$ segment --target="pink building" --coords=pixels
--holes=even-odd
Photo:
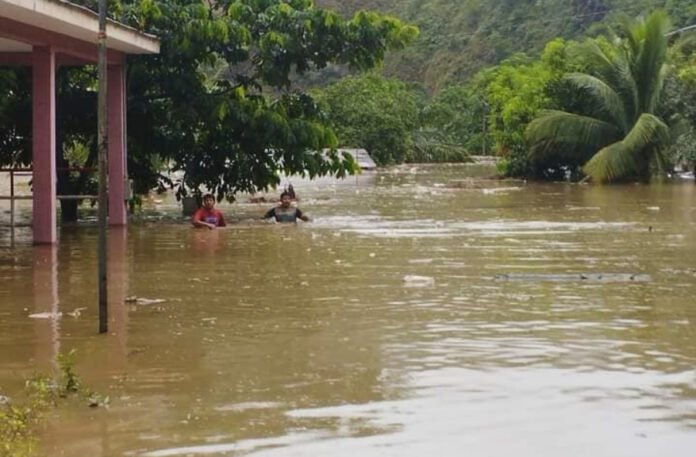
[[[56,147],[55,128],[55,70],[57,66],[97,64],[97,50],[98,18],[95,13],[85,8],[60,0],[0,0],[0,65],[20,65],[32,67],[33,105],[32,137],[33,197],[33,242],[40,244],[56,243],[56,170],[55,151]],[[127,54],[155,54],[159,52],[159,42],[155,37],[141,33],[123,24],[109,21],[107,25],[108,71],[108,157],[109,223],[113,225],[125,225],[127,220],[125,201],[126,194],[125,87],[124,59]]]

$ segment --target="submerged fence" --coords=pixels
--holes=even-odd
[[[9,201],[10,208],[9,213],[10,219],[8,224],[4,224],[0,223],[0,227],[10,227],[11,242],[14,246],[14,231],[16,227],[30,227],[31,223],[17,223],[17,212],[16,201],[22,201],[33,200],[33,194],[18,194],[16,189],[17,183],[17,178],[22,177],[33,176],[33,168],[0,168],[0,179],[6,172],[9,176],[9,194],[5,195],[0,194],[0,202]],[[56,195],[57,201],[66,200],[89,200],[98,201],[98,195]],[[97,169],[80,167],[68,167],[66,168],[59,168],[58,171],[76,171],[93,173]],[[31,184],[29,188],[31,192]]]

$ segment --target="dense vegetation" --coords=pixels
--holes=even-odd
[[[317,5],[335,9],[347,16],[362,9],[386,12],[418,26],[421,32],[421,39],[404,51],[388,57],[385,67],[386,75],[421,84],[431,92],[436,92],[451,83],[465,81],[481,69],[497,64],[520,51],[530,55],[539,55],[547,42],[555,38],[576,39],[587,34],[596,35],[604,31],[623,16],[635,17],[660,8],[666,11],[676,28],[696,23],[696,3],[690,0],[316,0]]]
[[[128,128],[129,172],[136,182],[136,191],[144,192],[157,185],[174,184],[180,195],[206,187],[219,197],[232,199],[239,190],[251,192],[278,184],[280,172],[314,175],[351,173],[355,166],[350,158],[321,154],[321,149],[337,147],[337,139],[312,97],[293,86],[291,79],[335,63],[360,71],[372,69],[381,63],[387,50],[402,48],[417,36],[417,30],[383,14],[360,12],[345,20],[332,11],[315,8],[310,0],[222,0],[203,2],[196,0],[126,0],[112,4],[111,16],[158,36],[161,40],[161,53],[156,56],[134,56],[128,59]],[[57,158],[60,167],[71,157],[79,157],[82,166],[94,166],[96,154],[95,68],[76,68],[61,68],[57,77]],[[28,163],[30,153],[29,72],[23,69],[0,70],[0,163]],[[58,176],[59,193],[83,193],[89,181],[83,173],[64,172]],[[183,170],[183,181],[171,184],[159,172],[164,163],[174,171]],[[72,219],[77,214],[64,205],[62,215]]]
[[[202,4],[195,0],[133,0],[113,4],[113,16],[162,37],[162,55],[129,60],[129,168],[139,193],[168,182],[158,172],[164,163],[184,172],[184,181],[177,183],[180,194],[209,187],[221,198],[276,185],[279,172],[338,175],[352,171],[352,161],[334,155],[325,160],[318,150],[339,146],[367,148],[381,165],[409,161],[462,161],[470,154],[495,154],[502,158],[499,169],[506,175],[544,179],[581,178],[588,174],[600,181],[639,177],[680,164],[693,167],[696,157],[696,40],[689,41],[696,31],[664,41],[658,46],[646,44],[647,35],[630,32],[652,11],[660,7],[666,12],[657,33],[696,23],[696,4],[690,0],[315,0],[316,8],[310,0],[219,0]],[[88,165],[94,162],[94,70],[62,69],[58,77],[60,163],[75,162]],[[29,86],[26,70],[0,71],[0,163],[23,163],[28,159]],[[615,129],[593,142],[579,140],[592,136],[587,123],[562,123],[573,115],[613,123]],[[615,143],[613,151],[623,148],[630,139],[641,160],[631,164],[606,153],[587,163],[599,151]],[[59,175],[59,192],[77,193],[90,183],[84,175]],[[601,55],[617,66],[638,65],[624,82],[611,81],[611,65],[602,70]],[[652,77],[650,88],[629,95],[621,84],[641,86]],[[650,100],[650,104],[627,106],[632,97]],[[566,135],[575,128],[573,140],[558,137],[562,124]],[[658,49],[658,53],[642,59],[641,49]],[[362,9],[373,9],[399,18],[366,12]],[[647,67],[654,67],[652,76],[641,74]]]
[[[546,179],[580,178],[588,174],[597,182],[646,178],[657,171],[668,171],[676,165],[693,166],[696,161],[694,99],[696,58],[693,33],[665,38],[665,32],[696,23],[696,3],[683,1],[603,2],[580,1],[570,2],[441,1],[383,2],[350,2],[352,6],[376,7],[402,16],[421,26],[421,39],[413,46],[387,62],[384,72],[410,82],[432,96],[421,111],[419,132],[426,128],[452,139],[454,144],[471,153],[494,153],[503,158],[499,168],[507,175]],[[652,28],[641,22],[657,7],[663,7],[666,12],[651,16]],[[350,5],[325,2],[351,12]],[[623,72],[621,82],[610,73]],[[416,74],[407,67],[424,70]],[[465,36],[472,26],[476,32]],[[543,118],[528,126],[541,114]],[[399,66],[410,59],[408,67]],[[511,22],[519,26],[509,29]]]
[[[669,128],[656,113],[662,96],[666,66],[667,37],[667,20],[663,12],[655,12],[644,21],[634,24],[625,24],[622,30],[623,39],[618,41],[591,40],[576,48],[576,60],[586,71],[565,74],[563,80],[574,93],[584,95],[584,101],[576,104],[574,112],[555,110],[544,111],[530,123],[527,132],[533,159],[535,155],[560,155],[557,151],[563,150],[565,155],[574,156],[584,163],[583,171],[598,183],[628,179],[649,179],[651,165],[661,166],[666,162],[663,153],[669,141]]]
[[[320,92],[318,98],[330,121],[333,128],[344,146],[359,146],[368,150],[375,161],[380,164],[402,163],[406,159],[413,144],[411,135],[418,124],[418,105],[414,93],[401,81],[370,74],[365,76],[347,77]]]

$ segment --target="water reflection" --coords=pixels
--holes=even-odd
[[[109,343],[108,359],[111,369],[120,372],[125,369],[127,363],[126,359],[128,351],[128,325],[129,321],[128,308],[126,301],[129,285],[129,274],[127,234],[127,229],[122,227],[113,228],[109,229],[107,241],[107,285],[109,328]]]
[[[36,246],[33,250],[33,280],[32,284],[34,309],[30,316],[33,320],[35,349],[34,359],[41,369],[55,368],[56,358],[60,350],[60,322],[61,314],[59,304],[58,281],[58,265],[57,248],[53,246]]]

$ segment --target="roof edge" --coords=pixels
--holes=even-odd
[[[80,31],[78,34],[83,41],[92,34],[94,38],[87,40],[96,43],[98,31],[98,13],[84,6],[78,5],[65,0],[0,0],[0,6],[4,4],[19,16],[12,19],[27,23],[31,25],[33,21],[32,17],[57,19],[68,26]],[[160,41],[156,36],[139,31],[135,28],[107,17],[107,47],[125,52],[129,54],[158,54],[160,49]]]

